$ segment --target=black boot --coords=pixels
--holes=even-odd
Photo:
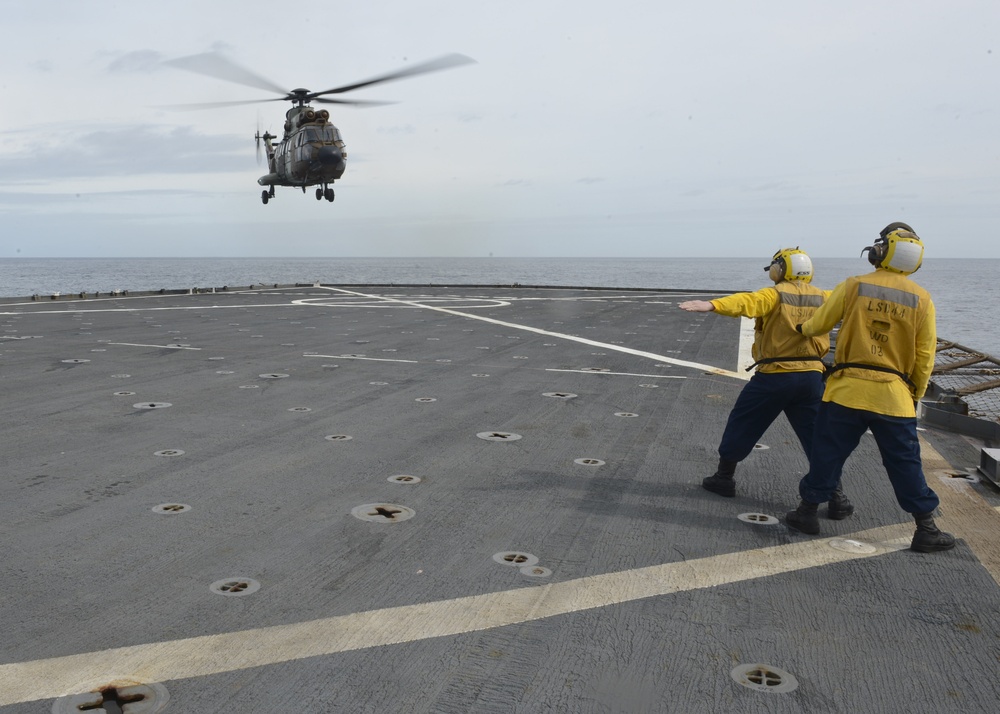
[[[804,533],[812,535],[818,534],[820,530],[817,512],[819,504],[802,500],[796,510],[788,512],[785,517],[786,524],[791,527]]]
[[[940,551],[949,550],[955,547],[956,541],[953,535],[939,530],[934,521],[932,512],[923,514],[913,514],[917,527],[911,543],[911,549],[917,551],[926,553]]]
[[[835,520],[841,520],[853,514],[855,509],[853,505],[843,492],[839,486],[834,492],[828,504],[828,518]]]
[[[704,478],[702,484],[704,489],[725,497],[735,497],[735,488],[734,473],[738,462],[720,459],[716,473],[711,476]]]

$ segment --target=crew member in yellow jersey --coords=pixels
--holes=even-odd
[[[755,336],[752,353],[757,370],[740,394],[729,416],[718,451],[720,458],[716,473],[703,479],[702,485],[707,490],[729,498],[735,495],[735,470],[738,463],[747,457],[763,434],[778,416],[784,411],[808,458],[812,447],[814,424],[823,391],[822,377],[825,367],[822,358],[829,350],[829,337],[824,333],[810,338],[796,332],[795,325],[809,319],[823,303],[828,292],[811,285],[813,266],[809,256],[798,248],[785,248],[776,252],[765,270],[775,285],[750,293],[738,293],[709,301],[694,300],[680,303],[680,309],[696,312],[714,311],[726,316],[755,318]],[[829,501],[829,517],[836,519],[845,518],[854,511],[850,501],[837,489]]]
[[[840,481],[843,466],[867,429],[872,431],[900,507],[914,516],[917,526],[910,548],[927,553],[954,548],[955,538],[937,529],[932,516],[940,501],[926,481],[922,468],[914,404],[924,395],[934,364],[936,345],[935,309],[929,293],[907,277],[921,266],[924,246],[911,227],[899,222],[886,226],[873,246],[866,248],[875,272],[850,278],[838,285],[814,316],[797,327],[806,336],[827,334],[838,322],[843,322],[837,338],[834,364],[828,378],[817,420],[809,471],[799,483],[800,506],[786,515],[787,524],[805,533],[818,534],[817,504],[830,500]]]

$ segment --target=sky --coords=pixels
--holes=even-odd
[[[994,0],[842,0],[835,2],[708,0],[398,0],[277,3],[243,0],[149,2],[0,0],[5,32],[0,55],[0,257],[260,256],[756,257],[792,244],[823,257],[856,257],[889,221],[906,221],[924,238],[928,257],[1000,257],[1000,130],[1000,4]],[[260,129],[280,133],[288,104],[277,102],[181,112],[170,105],[272,98],[267,92],[177,69],[164,62],[213,50],[283,87],[322,91],[452,53],[470,56],[477,63],[358,90],[348,98],[396,102],[380,107],[328,107],[347,144],[348,164],[332,204],[281,186],[267,206],[261,203],[254,135]]]

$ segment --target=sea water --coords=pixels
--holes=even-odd
[[[732,258],[336,258],[0,258],[0,297],[25,297],[37,294],[154,290],[299,283],[362,284],[513,285],[667,289],[732,292],[758,289],[770,284],[764,270],[768,259]],[[931,292],[937,311],[938,336],[1000,357],[1000,292],[997,288],[1000,259],[927,259],[913,279]],[[815,258],[815,284],[829,290],[846,277],[871,271],[865,258]]]

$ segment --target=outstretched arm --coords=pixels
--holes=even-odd
[[[684,302],[679,303],[678,307],[684,310],[694,312],[705,312],[714,311],[715,308],[711,301],[693,300]]]

